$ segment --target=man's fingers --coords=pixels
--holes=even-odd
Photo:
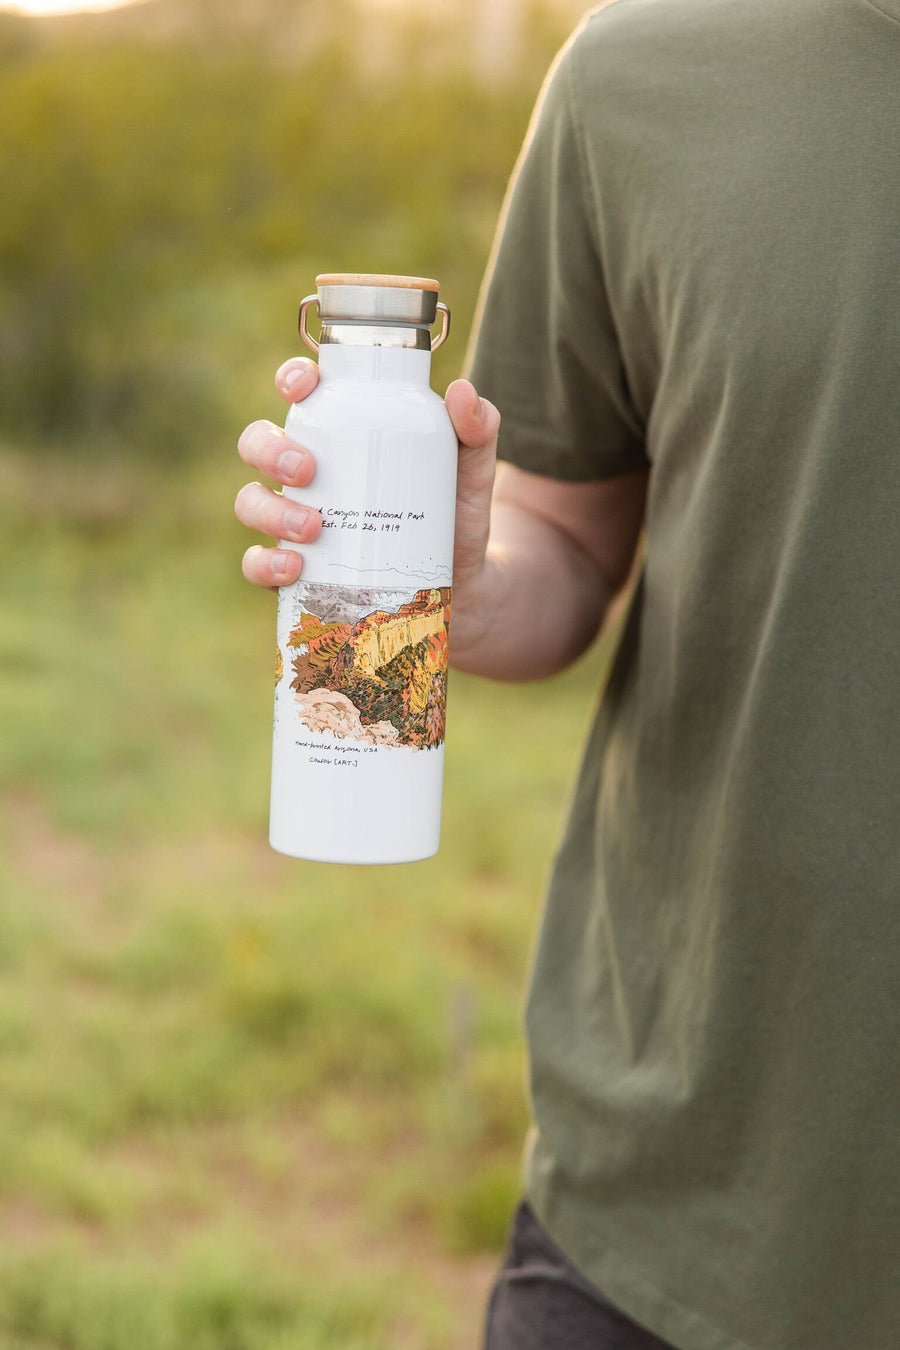
[[[239,520],[245,525],[279,539],[300,543],[307,543],[318,537],[322,527],[322,518],[318,511],[300,504],[258,483],[250,483],[241,488],[235,500],[234,510]]]
[[[318,365],[308,358],[296,357],[289,359],[280,366],[275,376],[276,387],[283,398],[290,403],[296,403],[308,397],[318,383]]]
[[[477,449],[491,445],[498,436],[500,424],[500,414],[492,404],[479,397],[474,387],[468,380],[455,380],[448,388],[445,397],[445,402],[460,443],[466,448]]]
[[[258,483],[246,484],[238,493],[235,502],[235,512],[241,523],[288,543],[307,543],[318,537],[322,524],[320,514]],[[315,461],[310,452],[287,437],[283,430],[268,420],[259,420],[246,427],[238,440],[238,452],[245,462],[285,486],[305,487],[315,474]],[[297,581],[302,568],[302,556],[292,548],[276,548],[253,545],[246,550],[242,560],[242,573],[255,586],[276,590]],[[315,388],[318,381],[318,366],[308,359],[297,357],[284,362],[276,372],[275,383],[280,394],[289,403],[302,402]]]
[[[252,545],[245,553],[242,560],[242,571],[246,580],[257,586],[268,589],[277,589],[283,586],[290,585],[299,577],[302,567],[302,558],[299,553],[289,550],[266,548],[260,545]]]
[[[246,463],[260,470],[272,478],[288,486],[306,486],[311,480],[315,471],[315,461],[310,452],[288,438],[283,431],[270,421],[258,420],[246,427],[238,441],[238,450],[241,457]]]
[[[459,562],[471,551],[479,560],[483,555],[489,523],[491,494],[496,468],[497,441],[500,425],[500,414],[492,404],[479,397],[473,385],[468,380],[457,380],[448,387],[445,400],[460,446],[457,504],[456,557]]]

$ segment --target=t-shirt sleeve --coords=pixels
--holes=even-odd
[[[642,426],[631,401],[605,286],[596,212],[592,210],[585,179],[584,152],[573,83],[578,38],[565,48],[546,81],[507,195],[482,292],[467,372],[479,392],[496,405],[502,414],[499,456],[535,473],[573,481],[608,478],[648,466]]]

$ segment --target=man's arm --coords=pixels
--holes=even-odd
[[[491,528],[480,597],[470,599],[470,610],[454,607],[454,625],[450,651],[451,664],[458,669],[500,680],[519,681],[543,678],[565,669],[590,645],[600,628],[611,604],[629,577],[643,517],[647,477],[646,471],[605,481],[575,484],[563,483],[500,463],[491,516]]]
[[[496,465],[498,418],[488,403],[481,418],[473,410],[473,387],[462,380],[448,390],[447,401],[460,441],[460,475],[450,657],[453,667],[495,679],[519,681],[541,678],[562,671],[584,651],[598,632],[611,602],[627,581],[642,527],[648,475],[645,470],[604,480],[570,483],[531,473],[503,461]],[[492,496],[485,495],[485,478],[497,468]]]
[[[496,679],[518,681],[542,678],[564,669],[591,643],[613,598],[627,580],[641,530],[647,479],[646,471],[623,474],[607,480],[567,483],[519,469],[496,460],[500,415],[462,379],[447,389],[447,405],[460,443],[450,653],[451,664],[458,669]],[[256,482],[241,489],[234,509],[244,524],[284,538],[314,543],[321,521],[299,521],[292,531],[287,522],[296,505]],[[243,433],[238,446],[243,459],[284,484],[309,483],[315,471],[308,453],[290,473],[279,468],[284,452],[296,449],[276,426],[255,422]],[[302,569],[301,555],[256,545],[246,551],[243,566],[246,579],[265,588],[292,583]],[[317,369],[308,361],[290,361],[281,368],[275,381],[288,402],[307,397],[316,383]]]

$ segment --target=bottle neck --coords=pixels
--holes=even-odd
[[[341,343],[322,343],[319,348],[318,361],[320,374],[323,379],[348,379],[364,381],[387,382],[430,387],[431,351],[406,347],[371,345],[345,345]]]
[[[431,329],[427,323],[411,323],[365,319],[334,318],[324,317],[322,323],[319,345],[376,346],[430,351],[432,347]]]

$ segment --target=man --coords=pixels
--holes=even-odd
[[[565,667],[591,642],[646,530],[642,575],[584,762],[550,887],[527,1013],[535,1120],[524,1205],[491,1303],[488,1350],[651,1350],[895,1350],[900,1343],[900,1038],[900,541],[896,525],[900,493],[900,0],[621,0],[588,19],[551,74],[514,180],[485,292],[471,378],[503,411],[502,459],[487,517],[499,417],[464,381],[446,396],[461,444],[452,659],[458,667],[502,679],[536,678]],[[258,423],[241,439],[243,457],[285,483],[307,482],[313,465],[278,471],[285,438]],[[281,500],[258,485],[242,490],[237,509],[245,523],[303,541],[318,527],[285,531]],[[257,547],[245,555],[245,575],[262,586],[293,581],[298,561]],[[308,364],[292,360],[278,375],[287,398],[305,397],[316,378]]]

